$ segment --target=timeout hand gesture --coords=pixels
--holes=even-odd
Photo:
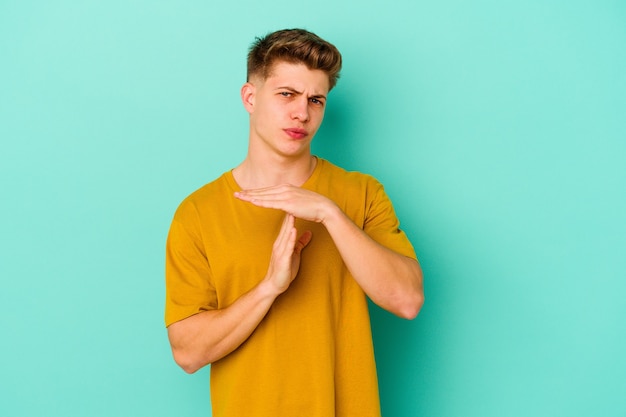
[[[298,272],[300,264],[302,250],[306,247],[311,240],[312,236],[311,231],[306,231],[297,239],[297,231],[294,225],[295,217],[289,214],[286,214],[277,237],[273,245],[271,257],[266,280],[270,282],[275,290],[279,293],[284,292],[295,278]]]
[[[288,184],[252,190],[244,190],[235,193],[235,197],[260,207],[279,209],[298,218],[319,223],[323,223],[330,211],[337,206],[330,199],[312,191]]]

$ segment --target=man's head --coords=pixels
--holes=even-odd
[[[258,77],[265,81],[271,74],[275,63],[284,62],[295,64],[303,64],[311,70],[320,70],[328,74],[330,90],[335,86],[341,69],[342,61],[341,55],[335,46],[312,33],[302,29],[287,29],[271,33],[262,38],[257,38],[249,50],[247,64],[247,80],[251,82],[251,78]]]

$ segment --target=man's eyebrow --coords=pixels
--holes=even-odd
[[[302,94],[302,92],[295,89],[295,88],[287,86],[280,86],[275,89],[277,90],[287,90],[294,93],[298,94]]]
[[[286,86],[280,86],[275,89],[277,90],[287,90],[293,93],[298,94],[303,94],[303,92],[299,91],[292,87]],[[316,94],[311,96],[308,98],[322,99],[326,100],[326,96],[322,94]]]
[[[317,95],[313,95],[308,98],[310,98],[321,99],[326,100],[326,96],[322,95],[324,94],[319,94]]]

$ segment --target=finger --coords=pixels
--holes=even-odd
[[[253,203],[254,204],[265,207],[273,207],[279,204],[286,202],[302,199],[303,196],[299,194],[299,192],[294,190],[294,187],[289,186],[281,187],[279,188],[274,188],[263,191],[259,190],[245,191],[234,193],[235,197],[241,200]]]
[[[282,192],[274,192],[266,194],[262,193],[242,191],[243,192],[237,192],[233,195],[240,200],[247,202],[259,207],[278,209],[293,214],[293,204],[296,200],[293,195]]]
[[[245,193],[262,194],[276,193],[283,192],[287,190],[295,188],[300,188],[287,183],[277,185],[268,187],[252,189],[246,189],[241,191]]]
[[[235,192],[234,195],[237,198],[243,201],[249,202],[253,202],[261,200],[268,200],[277,199],[283,193],[263,193],[241,192]]]
[[[286,230],[286,232],[283,237],[280,245],[277,254],[281,260],[280,262],[287,266],[291,265],[291,259],[293,255],[295,249],[296,243],[297,231],[294,227]]]
[[[294,254],[299,255],[304,248],[309,244],[312,238],[312,231],[308,230],[304,232],[303,233],[295,244],[294,247]]]
[[[294,187],[286,183],[281,185],[263,188],[242,190],[235,192],[235,196],[247,197],[252,196],[273,195],[283,193],[293,188]]]
[[[293,224],[294,222],[292,218],[293,217],[288,214],[286,214],[283,218],[280,229],[279,228],[278,238],[282,238],[289,233],[288,232],[292,227],[293,229]]]
[[[274,246],[281,254],[286,252],[291,253],[291,248],[290,240],[292,240],[292,234],[294,233],[295,227],[294,228],[295,219],[292,215],[286,214],[284,218],[276,240]]]
[[[256,197],[245,198],[247,199],[242,198],[242,200],[246,201],[256,206],[266,208],[270,208],[282,210],[286,212],[290,212],[289,208],[291,203],[285,200],[273,199],[267,199]]]

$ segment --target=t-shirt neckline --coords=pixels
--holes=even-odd
[[[313,155],[317,161],[316,165],[313,171],[309,177],[300,187],[306,189],[311,189],[314,185],[317,180],[321,171],[323,165],[327,162],[323,159]],[[232,168],[224,174],[226,180],[231,188],[235,191],[242,191],[243,189],[237,182],[234,177]]]

